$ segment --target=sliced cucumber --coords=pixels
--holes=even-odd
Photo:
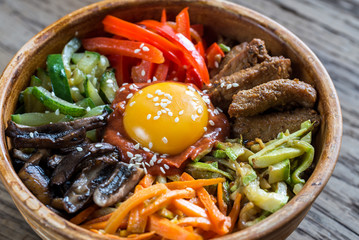
[[[105,111],[110,112],[108,113],[112,113],[113,110],[107,105],[100,105],[102,106],[98,106],[92,109],[83,116],[84,118],[86,117],[90,117],[100,115]]]
[[[72,76],[72,72],[70,67],[70,63],[72,56],[81,46],[81,41],[77,38],[73,38],[66,44],[62,52],[62,57],[63,63],[67,78],[69,78]]]
[[[27,87],[23,92],[23,98],[24,102],[25,112],[44,112],[46,108],[33,94],[33,87]]]
[[[82,107],[86,109],[88,107],[92,108],[91,109],[95,107],[95,105],[91,99],[92,98],[85,98],[75,103],[77,105]]]
[[[74,64],[78,64],[85,54],[83,53],[74,53],[71,58],[71,59]]]
[[[80,101],[80,100],[84,99],[84,97],[81,93],[79,88],[75,86],[74,86],[70,88],[71,95],[73,100],[76,102]]]
[[[87,75],[87,74],[91,74],[94,68],[96,67],[100,60],[100,54],[95,52],[86,51],[84,55],[78,63],[78,67],[81,71]]]
[[[30,86],[32,87],[35,86],[42,86],[42,83],[41,78],[40,80],[37,76],[33,75],[31,78]]]
[[[268,180],[269,184],[276,183],[274,182],[287,181],[290,177],[290,160],[288,159],[285,160],[276,164],[272,165],[268,167]]]
[[[103,105],[105,104],[99,94],[98,91],[94,86],[89,79],[86,79],[84,83],[85,96],[89,98],[94,102],[96,106]]]
[[[66,101],[71,103],[73,102],[67,77],[65,71],[64,65],[63,63],[61,54],[52,54],[48,56],[47,61],[47,65],[52,85],[53,92],[54,92],[56,96]]]
[[[76,117],[82,116],[86,114],[86,109],[76,105],[68,102],[51,94],[50,92],[45,89],[41,87],[33,87],[32,92],[33,95],[39,100],[48,108],[54,111],[59,110],[61,114],[70,115]]]
[[[101,94],[107,103],[112,103],[116,95],[116,92],[118,89],[119,88],[117,84],[115,74],[113,70],[108,70],[110,71],[105,71],[101,78],[100,83],[100,96]]]
[[[42,81],[42,87],[43,87],[49,91],[52,91],[52,87],[51,80],[49,76],[45,71],[44,69],[40,68],[38,68],[36,74],[38,78]]]
[[[57,114],[53,112],[49,112],[51,113],[30,113],[18,114],[14,114],[11,116],[12,120],[13,121],[18,124],[30,126],[39,126],[47,124],[65,121],[70,121],[74,119],[70,116],[61,114]]]
[[[70,78],[69,83],[71,86],[80,85],[78,84],[83,84],[84,80],[85,82],[86,77],[84,73],[80,70],[77,68],[76,67],[73,71],[72,77]]]

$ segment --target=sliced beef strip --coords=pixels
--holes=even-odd
[[[236,118],[234,122],[231,126],[232,131],[231,132],[233,138],[238,138],[242,136],[244,140],[254,140],[255,138],[259,138],[266,142],[273,139],[277,137],[278,133],[284,132],[288,129],[290,132],[294,132],[300,129],[301,123],[308,120],[311,120],[311,122],[315,122],[315,126],[318,126],[320,122],[320,117],[318,113],[314,110],[309,108],[299,108],[289,111],[281,112],[277,112],[249,117],[240,117]]]
[[[253,66],[258,63],[270,58],[267,52],[264,41],[260,39],[253,39],[250,43],[242,45],[244,46],[239,45],[238,50],[236,50],[238,53],[228,60],[221,64],[219,73],[213,77],[212,82],[218,80],[223,77],[228,76],[236,72],[249,67]],[[242,50],[238,51],[240,49]]]
[[[252,67],[241,70],[229,76],[221,78],[220,80],[213,84],[208,88],[212,103],[217,107],[220,107],[221,109],[226,111],[231,103],[233,95],[235,95],[238,91],[253,88],[253,87],[266,82],[277,79],[287,78],[290,76],[291,68],[291,60],[281,57],[273,57],[263,62]]]
[[[230,106],[228,112],[231,117],[238,117],[253,116],[262,113],[271,108],[288,104],[293,102],[298,104],[303,107],[310,108],[314,107],[316,100],[316,90],[309,84],[298,80],[280,79],[278,80],[274,80],[257,86],[251,89],[240,91],[235,95],[233,97],[233,101]]]

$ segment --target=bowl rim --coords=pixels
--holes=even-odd
[[[323,189],[330,177],[334,169],[338,157],[341,144],[342,134],[342,119],[339,101],[334,85],[328,73],[318,58],[302,41],[286,28],[273,20],[253,10],[234,3],[220,0],[172,0],[171,4],[187,2],[188,4],[192,3],[203,4],[238,15],[250,20],[259,25],[268,29],[295,50],[305,53],[311,66],[323,79],[322,83],[328,91],[323,93],[328,101],[325,103],[326,107],[331,109],[326,120],[328,126],[337,126],[330,129],[319,159],[327,170],[323,173],[316,167],[307,182],[303,188],[303,192],[309,192],[309,194],[299,194],[293,198],[281,209],[273,214],[268,218],[249,228],[218,238],[219,239],[237,239],[243,237],[260,238],[273,231],[281,227],[292,220],[304,211],[308,211],[313,202]],[[69,222],[57,215],[37,200],[29,190],[27,189],[13,169],[9,155],[4,132],[7,119],[4,119],[4,108],[0,108],[1,119],[0,146],[1,151],[0,168],[0,176],[7,190],[13,199],[19,210],[26,211],[27,217],[32,219],[39,224],[43,224],[53,231],[57,234],[69,239],[88,239],[88,237],[98,237],[98,235]],[[125,5],[130,5],[139,1],[131,0],[125,0],[119,1],[107,0],[89,5],[79,9],[63,17],[47,27],[32,38],[19,50],[6,67],[1,77],[0,84],[4,90],[9,90],[17,76],[17,72],[24,63],[23,56],[23,52],[34,53],[32,47],[43,38],[50,39],[57,34],[53,29],[61,25],[67,24],[75,19],[79,21],[94,10],[101,11]],[[5,91],[1,91],[0,104],[2,107],[7,102]],[[141,0],[140,3],[164,3],[164,0]],[[20,201],[26,202],[21,210],[19,209]],[[67,228],[66,233],[63,228]]]

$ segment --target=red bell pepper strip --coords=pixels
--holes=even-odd
[[[161,21],[162,23],[166,23],[167,19],[166,10],[164,9],[162,10]]]
[[[169,69],[170,64],[169,61],[165,61],[165,62],[157,66],[157,67],[154,74],[153,80],[157,81],[162,82],[167,80],[167,77]]]
[[[184,35],[187,39],[191,40],[190,24],[190,20],[188,11],[188,7],[185,7],[176,17],[176,27],[177,33],[180,33]]]
[[[185,64],[188,64],[188,67],[193,67],[195,72],[198,76],[200,80],[209,85],[209,75],[207,67],[205,62],[201,55],[198,52],[192,42],[188,39],[181,33],[175,33],[171,27],[166,24],[163,24],[157,21],[153,20],[145,20],[140,22],[140,23],[153,30],[158,32],[161,35],[168,39],[172,42],[176,44],[183,52],[185,56]]]
[[[152,78],[153,72],[155,65],[155,64],[145,60],[142,60],[140,64],[136,66],[132,67],[131,72],[131,77],[134,83],[144,83],[148,81],[148,80]]]
[[[119,55],[108,55],[107,57],[109,60],[112,68],[113,67],[115,69],[115,73],[116,79],[118,86],[120,86],[124,83],[129,83],[130,81],[130,73],[129,69],[131,69],[131,59],[132,58]]]
[[[95,38],[85,39],[81,41],[86,50],[99,52],[101,54],[106,55],[113,54],[132,57],[138,58],[152,62],[157,63],[163,63],[165,60],[161,51],[151,45],[144,43],[126,40],[120,40],[111,38],[101,37],[97,37]]]
[[[224,53],[217,43],[215,42],[207,49],[206,53],[207,63],[209,68],[217,68],[220,61],[222,57],[226,56],[225,55]]]
[[[205,52],[204,47],[202,41],[201,41],[199,42],[195,45],[195,46],[197,50],[204,59],[205,57]]]
[[[191,28],[195,31],[197,32],[200,37],[203,37],[204,32],[204,28],[202,24],[195,24],[191,25]]]
[[[110,15],[107,15],[103,21],[105,31],[113,34],[128,38],[129,39],[147,43],[158,48],[158,49],[162,51],[163,55],[170,60],[178,64],[181,64],[183,58],[183,54],[181,50],[172,43],[163,37],[153,32],[143,28],[138,25],[125,21]]]

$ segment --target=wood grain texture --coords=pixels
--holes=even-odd
[[[316,53],[327,69],[333,80],[339,95],[343,112],[344,132],[342,149],[336,168],[332,177],[322,193],[316,201],[306,217],[295,232],[287,239],[359,239],[359,149],[359,125],[356,121],[359,117],[359,83],[358,79],[359,73],[359,14],[359,1],[351,0],[319,0],[315,1],[293,0],[280,0],[272,1],[254,0],[250,1],[242,0],[233,1],[264,14],[288,28],[300,38]],[[91,0],[65,0],[61,1],[49,0],[0,0],[0,70],[1,72],[19,48],[39,31],[59,18],[76,9],[97,1]],[[18,212],[6,190],[0,182],[0,239],[40,239],[31,229]]]

